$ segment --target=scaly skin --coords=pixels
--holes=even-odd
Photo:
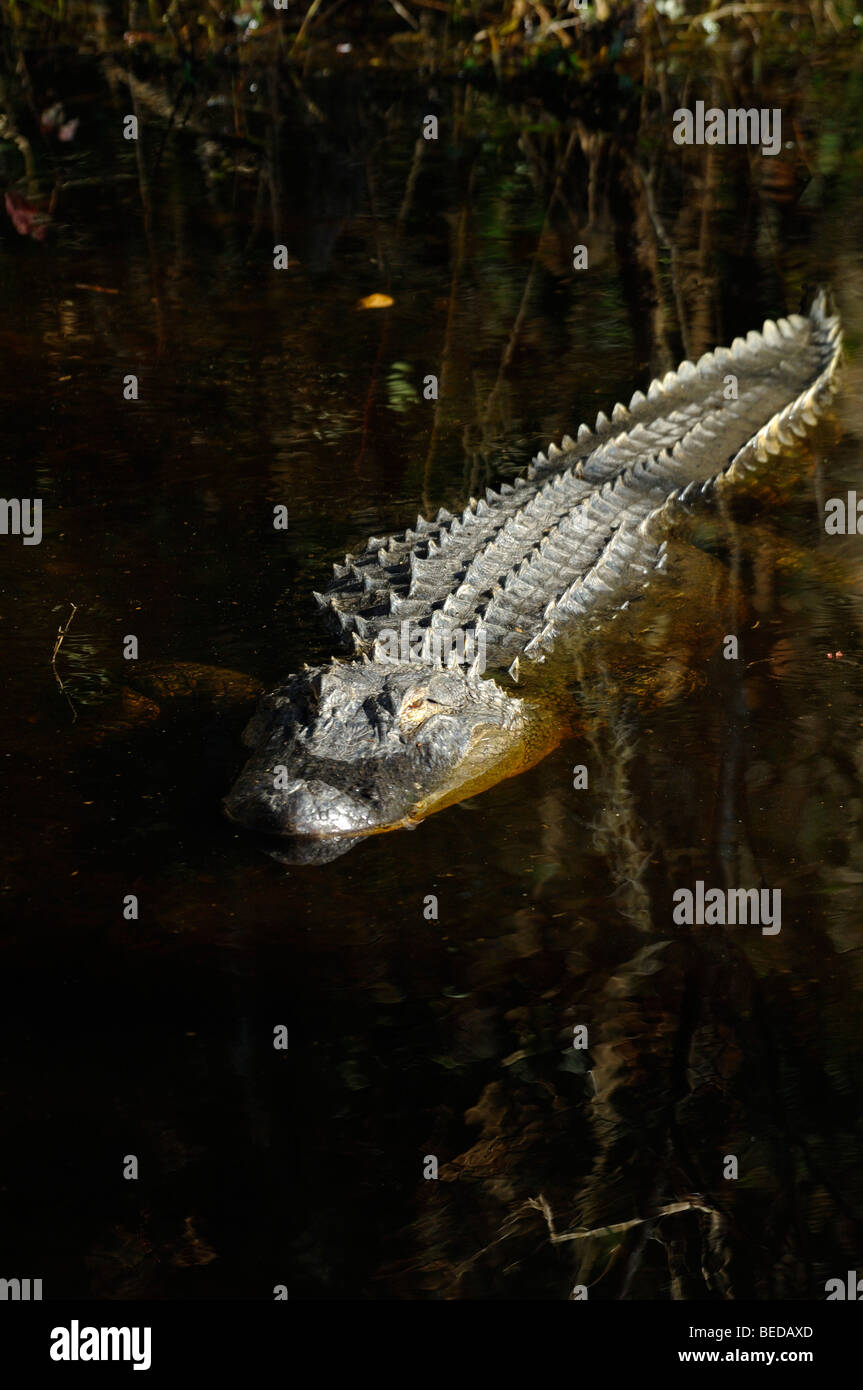
[[[264,697],[244,736],[251,755],[224,804],[229,818],[270,834],[309,839],[311,858],[332,858],[361,837],[405,826],[535,764],[566,735],[566,716],[541,678],[545,660],[597,605],[624,607],[665,560],[665,536],[679,501],[731,481],[806,433],[830,403],[841,350],[840,326],[819,293],[807,317],[793,315],[680,368],[621,406],[535,459],[525,478],[469,503],[460,519],[445,511],[398,536],[371,540],[364,551],[336,567],[334,583],[318,601],[353,641],[356,657],[301,672]],[[444,662],[436,638],[446,652],[461,632],[477,658],[468,665],[455,648]],[[728,399],[730,376],[736,380],[736,398]]]

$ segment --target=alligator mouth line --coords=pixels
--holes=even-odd
[[[407,816],[400,820],[370,827],[360,827],[341,831],[323,831],[311,830],[281,831],[250,827],[241,820],[233,816],[227,804],[223,801],[223,811],[227,819],[234,825],[245,831],[251,838],[275,843],[295,841],[354,841],[361,838],[368,838],[400,829],[415,829],[425,819],[425,815],[418,818]]]
[[[351,842],[404,829],[414,830],[433,814],[472,797],[535,766],[566,739],[572,731],[565,720],[557,721],[537,706],[532,710],[515,737],[489,727],[489,733],[477,742],[455,770],[446,784],[416,801],[404,815],[384,823],[341,830],[293,830],[283,831],[250,827],[232,815],[227,803],[222,803],[228,821],[245,829],[253,836],[271,842]],[[489,758],[489,744],[498,744],[500,756]]]

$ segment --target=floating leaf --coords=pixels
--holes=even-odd
[[[359,309],[376,309],[391,307],[395,302],[393,298],[385,294],[375,293],[359,300],[356,307]]]

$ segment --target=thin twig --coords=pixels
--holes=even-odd
[[[295,38],[291,50],[292,55],[304,40],[307,29],[314,18],[321,5],[324,0],[312,0]]]
[[[415,18],[410,13],[400,2],[400,0],[389,0],[389,3],[398,15],[415,30],[419,30],[419,25]]]
[[[648,1222],[654,1222],[666,1216],[693,1211],[711,1213],[717,1210],[695,1197],[658,1208],[652,1215],[592,1229],[583,1228],[560,1234],[556,1233],[553,1215],[548,1202],[541,1193],[538,1198],[528,1199],[524,1206],[540,1211],[545,1218],[552,1244],[557,1244],[620,1233]]]
[[[77,605],[72,601],[70,614],[64,626],[59,626],[52,653],[50,665],[60,692],[65,698],[73,715],[73,723],[77,720],[77,711],[66,690],[65,685],[56,667],[56,660],[65,637],[68,632],[77,610]]]
[[[53,650],[50,664],[59,683],[61,688],[63,688],[63,683],[56,670],[56,659],[62,644],[77,611],[77,605],[73,602],[71,605],[71,612],[65,626],[59,627]]]

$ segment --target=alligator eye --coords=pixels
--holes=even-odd
[[[433,715],[442,711],[445,707],[441,703],[426,696],[421,696],[408,701],[402,706],[399,716],[399,729],[406,734],[412,734]]]

